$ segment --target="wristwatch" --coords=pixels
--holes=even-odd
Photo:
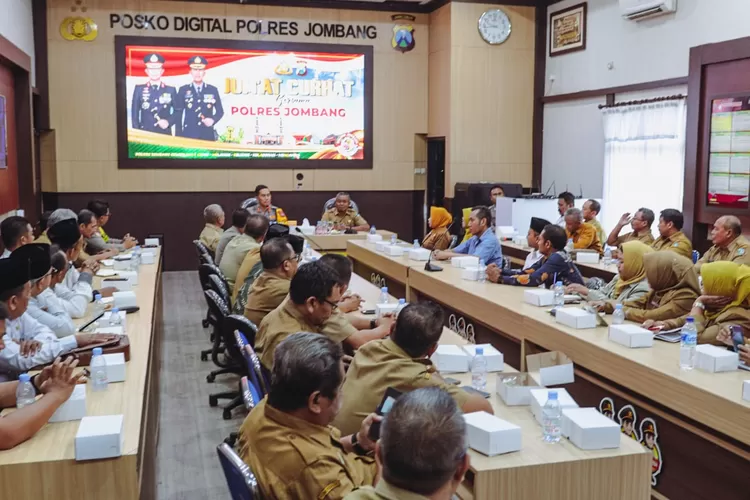
[[[371,319],[373,320],[370,320],[370,329],[375,329],[377,327],[377,323],[375,319]]]
[[[353,435],[352,433],[351,439],[353,450],[356,455],[363,456],[367,455],[368,453],[358,442],[357,435],[356,431]]]
[[[705,306],[700,300],[696,300],[693,305],[694,308],[700,308],[701,310],[705,310]]]

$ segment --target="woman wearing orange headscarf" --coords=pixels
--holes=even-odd
[[[448,229],[453,220],[451,215],[445,208],[432,206],[430,209],[430,216],[428,220],[428,224],[431,230],[425,237],[422,244],[424,248],[432,250],[445,250],[450,246],[451,240],[451,236]]]

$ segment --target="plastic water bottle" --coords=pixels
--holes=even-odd
[[[93,349],[93,355],[90,364],[91,379],[93,391],[106,391],[108,385],[106,361],[103,356],[101,347],[97,347]]]
[[[565,251],[569,253],[573,251],[574,249],[574,243],[572,237],[570,240],[569,238],[565,246]]]
[[[685,325],[681,328],[680,361],[680,368],[683,370],[692,370],[695,365],[695,357],[697,341],[697,330],[695,326],[693,317],[687,317]]]
[[[130,265],[131,270],[138,272],[139,270],[140,264],[141,246],[135,246],[132,253]]]
[[[397,238],[395,234],[392,234],[390,240],[391,245],[396,245],[397,243]]]
[[[36,392],[31,382],[31,378],[28,373],[24,373],[19,376],[19,382],[16,391],[16,407],[19,409],[34,403],[35,401]]]
[[[95,294],[94,298],[93,317],[96,317],[103,313],[106,309],[106,305],[103,303],[101,294]]]
[[[373,235],[376,234],[376,228],[374,225],[370,227],[369,234]]]
[[[478,281],[481,283],[486,283],[486,266],[484,260],[480,259],[479,263],[478,272]]]
[[[110,326],[121,326],[122,324],[122,320],[119,313],[119,308],[116,307],[111,310],[111,314],[109,318],[109,322]]]
[[[547,401],[542,409],[543,437],[543,441],[550,443],[556,443],[560,441],[562,412],[558,398],[558,394],[557,391],[549,391]]]
[[[406,307],[406,303],[405,298],[399,298],[398,303],[398,305],[396,311],[396,315],[398,315],[400,313],[402,309]]]
[[[310,257],[312,253],[312,251],[308,241],[305,241],[304,245],[303,254],[303,259],[308,260],[309,260]]]
[[[483,347],[476,347],[475,355],[471,362],[472,386],[475,390],[485,391],[486,386],[487,363],[483,353]]]
[[[381,289],[381,291],[378,303],[381,304],[389,304],[389,300],[388,287],[383,286]]]
[[[561,308],[564,306],[565,300],[564,296],[565,294],[563,283],[562,281],[557,281],[553,287],[555,303],[555,308]]]
[[[618,325],[623,324],[625,320],[625,315],[622,304],[616,304],[615,307],[612,318],[612,325]]]
[[[413,242],[413,249],[419,249],[421,246],[418,239],[415,239]]]
[[[612,254],[611,250],[609,246],[607,246],[604,252],[603,261],[604,266],[608,266],[612,264]]]

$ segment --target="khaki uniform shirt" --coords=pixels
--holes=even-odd
[[[207,223],[204,228],[200,234],[199,240],[204,243],[209,250],[215,254],[219,241],[223,233],[223,229],[215,225]]]
[[[575,233],[571,233],[566,230],[567,237],[573,240],[574,245],[574,249],[586,249],[595,251],[601,254],[602,252],[602,243],[599,239],[595,227],[589,223],[582,223],[579,228]]]
[[[650,228],[645,230],[639,234],[633,231],[634,232],[627,233],[618,237],[615,244],[616,247],[621,247],[623,243],[636,240],[642,242],[647,245],[651,246],[654,241]]]
[[[283,301],[281,305],[267,315],[260,323],[256,338],[255,348],[258,353],[262,365],[271,372],[273,365],[273,357],[276,346],[288,336],[294,333],[303,332],[321,333],[321,328],[310,324],[296,309],[291,301],[288,299]]]
[[[258,326],[264,318],[281,304],[289,292],[290,283],[290,279],[280,277],[265,271],[254,281],[249,293],[247,304],[244,310],[244,316]]]
[[[652,248],[657,251],[670,250],[675,252],[687,258],[692,260],[692,244],[689,239],[685,236],[683,232],[679,231],[668,238],[660,237],[652,244]]]
[[[405,490],[389,484],[381,478],[376,487],[366,486],[350,493],[343,498],[346,500],[428,500],[428,498],[416,493]]]
[[[341,226],[350,227],[363,226],[368,224],[366,220],[357,212],[350,208],[343,214],[339,214],[336,208],[334,207],[325,212],[322,217],[322,221],[327,222],[333,222],[335,226]]]
[[[607,237],[600,222],[594,218],[587,222],[593,226],[596,230],[599,241],[603,248],[606,243]]]
[[[35,241],[34,239],[34,243],[39,243],[51,245],[51,242],[48,236],[47,231],[44,231]]]
[[[367,415],[375,411],[389,386],[401,392],[407,392],[424,387],[439,387],[449,393],[461,408],[471,395],[454,385],[446,384],[429,358],[413,358],[390,339],[382,339],[368,342],[357,351],[347,373],[342,390],[344,395],[342,406],[333,424],[346,435],[356,432]]]
[[[343,342],[352,335],[359,331],[353,326],[344,313],[343,313],[337,309],[332,314],[324,323],[321,328],[321,332],[335,342],[339,343]]]
[[[252,250],[260,247],[260,245],[252,236],[241,234],[230,241],[225,248],[219,267],[222,272],[225,276],[231,292],[233,293],[234,289],[234,285],[240,268],[247,254]]]
[[[247,280],[252,270],[260,261],[260,247],[257,247],[246,254],[246,255],[237,273],[235,281],[235,287],[232,293],[232,302],[234,304],[242,286]]]
[[[267,404],[268,398],[264,398],[248,415],[239,431],[239,454],[255,475],[265,498],[280,500],[331,500],[342,499],[345,495],[362,486],[373,484],[377,472],[374,460],[368,457],[360,457],[345,452],[341,444],[339,431],[331,426],[321,426],[308,422],[276,409]]]
[[[703,264],[719,261],[728,261],[735,262],[739,264],[750,265],[750,243],[742,236],[738,236],[726,247],[720,247],[713,245],[701,258],[695,265],[697,272]]]

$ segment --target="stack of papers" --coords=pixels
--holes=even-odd
[[[674,329],[668,330],[663,330],[659,332],[654,335],[654,339],[664,341],[670,343],[676,343],[680,342],[681,338],[681,328]]]

